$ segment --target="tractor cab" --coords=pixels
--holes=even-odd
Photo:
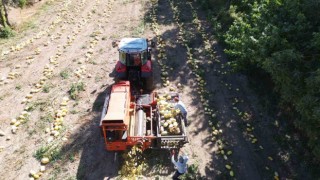
[[[138,84],[141,85],[147,89],[151,89],[153,85],[153,75],[152,71],[151,52],[151,47],[149,47],[149,43],[147,39],[143,38],[124,38],[118,43],[119,59],[116,65],[115,70],[116,74],[116,78],[122,80],[128,80],[134,84]],[[116,46],[115,42],[112,46]]]

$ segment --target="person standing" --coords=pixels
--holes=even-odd
[[[172,150],[171,156],[172,154],[171,160],[177,170],[176,171],[172,178],[174,179],[172,180],[179,180],[179,176],[180,176],[186,173],[187,171],[187,164],[189,157],[185,154],[183,152],[182,156],[180,155],[179,154],[178,161],[175,161],[174,155],[175,157],[175,152]]]
[[[180,97],[175,97],[174,99],[176,103],[175,108],[180,110],[181,113],[184,120],[185,126],[188,126],[187,114],[187,110],[185,105],[184,104],[179,98]]]

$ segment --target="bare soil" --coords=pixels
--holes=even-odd
[[[0,129],[5,135],[0,137],[0,179],[27,179],[31,170],[37,171],[41,163],[35,157],[36,151],[48,145],[49,134],[45,133],[45,128],[50,126],[50,118],[59,107],[63,97],[69,96],[69,90],[73,84],[81,82],[85,83],[85,90],[79,92],[78,100],[70,100],[67,106],[69,111],[64,120],[64,129],[61,136],[55,140],[61,147],[57,160],[46,165],[46,169],[41,179],[119,179],[118,170],[121,165],[119,161],[114,161],[115,153],[105,151],[99,127],[101,112],[106,93],[114,82],[113,77],[113,70],[118,58],[117,49],[111,47],[112,40],[130,36],[155,38],[149,18],[152,7],[150,1],[124,0],[79,0],[56,0],[49,3],[43,2],[33,9],[30,18],[24,19],[29,14],[28,10],[16,20],[25,22],[31,19],[34,26],[11,40],[1,41],[0,78],[3,77],[0,94]],[[157,21],[162,39],[166,42],[165,50],[171,85],[175,87],[179,82],[184,87],[178,91],[188,109],[189,123],[189,142],[183,149],[190,157],[189,164],[198,164],[199,176],[205,179],[232,179],[224,165],[231,165],[235,175],[233,179],[272,179],[278,174],[281,179],[312,179],[304,163],[300,163],[292,152],[282,147],[274,138],[277,127],[273,126],[274,118],[263,111],[257,96],[249,87],[247,78],[240,74],[231,73],[226,65],[227,61],[222,49],[211,34],[209,25],[197,4],[180,3],[176,0],[172,1],[180,13],[180,20],[174,19],[174,13],[169,1],[158,0],[157,11]],[[193,54],[200,63],[205,73],[206,89],[211,93],[207,98],[216,115],[216,124],[223,133],[216,138],[223,140],[227,150],[233,153],[226,158],[218,153],[217,139],[213,139],[210,118],[206,115],[198,92],[196,78],[187,62],[187,50],[179,40],[179,31],[178,22],[183,22],[190,33],[194,35],[189,46],[198,51]],[[168,151],[147,151],[149,169],[140,179],[170,179],[174,172]],[[207,33],[215,55],[214,59],[206,53],[204,42],[200,32],[192,21],[192,6],[198,14],[202,27],[203,33]],[[21,103],[40,80],[47,66],[53,67],[52,75],[44,84],[40,92],[34,93],[30,103]],[[12,134],[10,122],[13,118],[17,118],[26,107],[34,107],[27,121],[20,125],[16,133]],[[160,91],[169,91],[168,87],[162,87],[156,49],[153,55],[156,88]],[[32,40],[19,50],[11,50],[11,47]],[[17,73],[14,79],[7,79],[11,71]],[[58,64],[54,65],[49,61],[55,57]],[[246,131],[248,127],[254,127],[251,132]],[[258,138],[256,143],[251,142],[253,138]],[[75,73],[82,68],[80,76]]]

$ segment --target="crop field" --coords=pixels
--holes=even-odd
[[[157,44],[152,52],[155,90],[165,92],[177,91],[187,108],[189,121],[188,132],[189,143],[182,148],[189,156],[189,172],[184,178],[189,179],[312,179],[306,166],[297,156],[303,149],[293,150],[283,145],[285,140],[279,141],[279,137],[294,138],[289,135],[278,134],[279,125],[274,117],[269,115],[261,106],[258,95],[250,88],[248,80],[245,75],[233,72],[228,64],[228,60],[211,31],[211,27],[200,7],[195,1],[160,0],[48,0],[43,2],[37,13],[27,21],[33,25],[9,40],[0,40],[0,180],[48,179],[52,180],[93,179],[170,179],[175,171],[171,162],[169,151],[154,150],[142,152],[136,149],[122,153],[107,152],[104,148],[104,141],[99,128],[100,117],[106,94],[114,83],[114,69],[119,57],[117,48],[112,48],[112,41],[127,37],[142,37],[152,39]],[[131,160],[137,155],[136,161]]]

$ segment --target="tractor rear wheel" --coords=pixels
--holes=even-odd
[[[153,76],[149,76],[151,77],[145,78],[145,82],[144,85],[146,90],[151,91],[154,89],[153,80]]]

